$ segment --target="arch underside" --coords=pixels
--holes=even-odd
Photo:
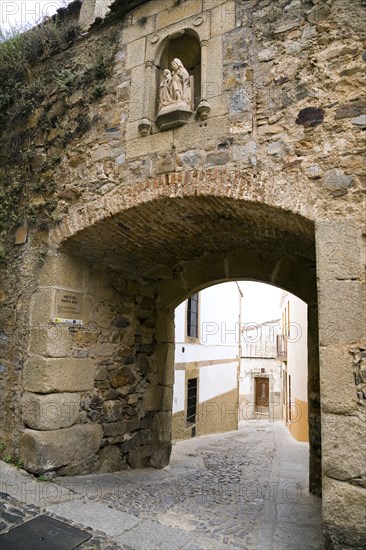
[[[291,265],[296,264],[298,272],[304,274],[310,269],[315,273],[314,223],[299,215],[263,204],[213,196],[205,197],[163,198],[149,202],[108,217],[76,233],[62,244],[62,248],[93,263],[99,263],[117,270],[128,278],[137,279],[145,278],[160,281],[176,278],[190,262],[197,263],[197,270],[209,269],[210,273],[194,286],[213,284],[223,280],[248,278],[283,286],[280,275],[281,270],[289,271]],[[284,287],[296,293],[308,302],[310,297],[299,289],[291,288],[291,276]],[[240,267],[237,258],[238,254],[241,258]],[[235,257],[235,262],[229,262]]]

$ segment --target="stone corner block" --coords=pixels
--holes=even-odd
[[[167,466],[169,463],[171,452],[172,447],[170,443],[165,445],[154,446],[150,461],[150,465],[157,469],[161,469]]]
[[[83,424],[57,430],[45,431],[25,430],[21,436],[20,441],[20,457],[24,464],[26,470],[33,473],[40,473],[54,470],[95,454],[99,448],[102,438],[102,430],[100,425],[96,424]]]
[[[332,533],[339,543],[343,543],[341,547],[366,548],[365,512],[366,506],[366,493],[365,489],[346,482],[335,480],[324,476],[323,481],[323,503],[322,507],[323,523],[324,529],[326,533]]]
[[[357,409],[357,388],[355,384],[353,358],[348,350],[348,346],[343,345],[339,346],[335,345],[324,347],[320,347],[319,351],[320,359],[320,383],[322,406],[322,412],[340,414],[353,414]],[[334,385],[335,381],[337,385],[337,390],[335,391]]]
[[[185,19],[192,16],[196,15],[200,15],[202,8],[202,4],[200,0],[189,0],[181,4],[176,2],[173,6],[166,9],[157,14],[156,21],[156,29],[158,30],[180,22]]]
[[[345,279],[357,278],[361,276],[363,271],[362,259],[361,232],[355,221],[349,218],[340,218],[342,219],[320,220],[316,222],[317,271],[320,277],[326,280],[334,278]]]
[[[154,441],[155,443],[164,444],[170,444],[172,439],[172,412],[158,412],[154,417],[152,426]]]
[[[80,397],[80,393],[56,393],[44,395],[29,393],[24,393],[22,400],[22,415],[24,423],[30,428],[37,430],[53,430],[61,428],[69,427],[76,423],[79,417]]]
[[[59,253],[47,257],[40,273],[39,284],[42,286],[58,286],[70,289],[81,290],[85,284],[87,276],[87,264],[80,259],[63,252],[57,252]]]
[[[88,359],[62,358],[46,358],[38,356],[32,356],[26,362],[23,370],[22,381],[23,389],[30,392],[41,393],[64,392],[74,392],[87,391],[92,389],[94,385],[95,366],[92,360]]]
[[[319,337],[321,346],[326,346],[329,344],[337,344],[355,342],[364,337],[366,321],[366,315],[364,305],[364,291],[363,286],[358,280],[339,280],[328,282],[320,280],[318,284],[319,314]]]
[[[154,24],[155,22],[153,17],[146,15],[147,19],[144,25],[139,24],[139,21],[134,13],[134,24],[128,26],[123,29],[123,42],[127,44],[127,43],[132,42],[146,36],[154,31]]]
[[[42,288],[33,294],[31,301],[30,312],[30,321],[32,326],[44,325],[53,320],[56,289],[52,288]]]
[[[126,62],[125,60],[126,65],[126,69],[130,69],[137,66],[142,64],[144,59],[146,43],[146,37],[144,36],[127,43]]]
[[[364,421],[356,416],[349,416],[322,413],[322,465],[324,474],[334,479],[344,481],[359,477],[365,476],[366,472],[366,465],[365,461],[366,453],[365,425]]]
[[[211,11],[211,37],[219,36],[228,32],[235,28],[236,8],[234,0],[228,0],[215,7]]]
[[[66,357],[71,351],[71,347],[70,334],[65,326],[51,325],[48,326],[42,325],[31,327],[30,334],[29,349],[31,353],[38,355],[42,355],[50,357]]]

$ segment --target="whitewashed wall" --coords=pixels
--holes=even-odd
[[[185,406],[185,371],[180,370],[176,370],[175,373],[173,393],[173,407],[172,412],[175,413],[184,410]]]
[[[199,403],[207,400],[236,388],[238,384],[237,372],[239,359],[239,328],[240,294],[236,283],[231,282],[207,288],[199,293],[199,337],[196,343],[187,341],[186,330],[187,300],[175,309],[175,364],[233,359],[234,362],[204,366],[200,370],[199,395]],[[185,370],[176,370],[175,375],[173,403],[173,413],[184,410],[185,402]]]
[[[236,362],[219,365],[213,365],[201,368],[200,371],[199,398],[199,402],[203,402],[213,398],[218,395],[225,393],[237,387],[237,371],[238,363]]]
[[[291,375],[291,388],[292,398],[296,398],[307,402],[307,311],[307,305],[300,299],[292,295],[288,294],[286,301],[287,306],[287,298],[290,302],[290,336],[288,341],[287,362],[288,374]]]

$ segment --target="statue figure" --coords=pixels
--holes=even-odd
[[[163,107],[173,103],[172,90],[172,74],[170,70],[165,68],[164,73],[164,78],[161,83],[160,86],[160,109]]]
[[[159,113],[167,111],[172,111],[177,108],[191,109],[191,95],[190,76],[183,64],[177,57],[171,63],[172,72],[168,69],[164,69],[164,77],[160,84],[159,105]]]
[[[190,76],[188,72],[183,65],[183,63],[176,57],[172,62],[171,66],[173,70],[172,83],[173,99],[178,102],[183,101],[190,107],[191,105],[191,95],[190,80]]]

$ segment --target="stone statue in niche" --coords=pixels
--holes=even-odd
[[[172,61],[171,67],[172,71],[165,69],[164,72],[164,77],[160,85],[160,94],[159,113],[168,107],[173,108],[178,105],[191,109],[191,87],[190,76],[183,63],[177,58]]]
[[[172,79],[172,83],[173,99],[177,102],[184,101],[190,109],[191,105],[191,97],[190,76],[188,72],[185,68],[180,60],[176,58],[173,61],[171,65],[173,70]]]
[[[159,108],[156,123],[161,130],[165,130],[177,126],[184,124],[192,113],[192,102],[191,77],[181,61],[176,57],[171,64],[171,70],[167,69],[164,70],[164,77],[160,84],[159,101]]]
[[[159,112],[163,108],[173,103],[172,90],[172,72],[168,69],[164,69],[164,78],[160,85],[160,95]]]

